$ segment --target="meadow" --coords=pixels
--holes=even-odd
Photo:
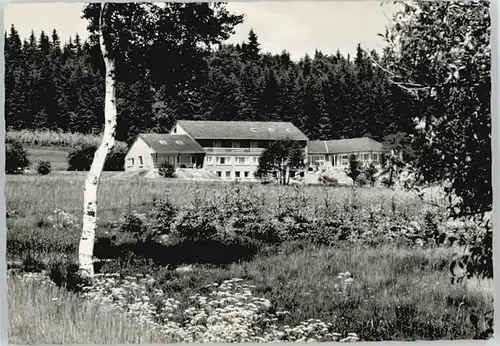
[[[18,343],[64,342],[101,343],[187,341],[219,342],[224,341],[293,341],[463,339],[477,338],[481,331],[470,319],[470,315],[483,316],[493,310],[491,281],[471,280],[456,284],[450,282],[449,264],[455,254],[463,253],[464,248],[457,244],[436,241],[440,234],[460,227],[465,235],[474,233],[474,229],[447,222],[443,208],[444,202],[437,189],[428,194],[426,203],[412,193],[381,188],[324,187],[318,186],[299,187],[252,184],[131,178],[122,173],[105,173],[101,181],[98,204],[98,226],[95,253],[102,261],[96,264],[97,278],[91,286],[84,286],[73,273],[80,233],[84,175],[76,173],[53,173],[47,176],[28,175],[8,176],[5,190],[7,209],[7,254],[12,273],[9,278],[10,341]],[[98,325],[102,333],[83,333],[78,325]],[[26,272],[44,273],[40,280],[26,279]],[[37,302],[30,311],[22,308],[22,299]],[[69,331],[63,340],[54,334],[62,325]],[[116,322],[116,331],[105,327],[111,319]],[[107,305],[111,311],[100,311]]]

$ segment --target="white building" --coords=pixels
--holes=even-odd
[[[171,131],[171,134],[186,134],[202,146],[206,153],[202,167],[213,172],[222,179],[230,179],[253,180],[259,163],[259,159],[263,151],[274,141],[287,139],[300,142],[305,148],[308,139],[299,129],[289,122],[261,122],[239,121],[194,121],[180,120]]]
[[[305,151],[308,139],[299,129],[289,122],[259,122],[237,121],[195,121],[179,120],[169,134],[140,134],[131,147],[125,158],[125,171],[156,169],[163,162],[168,162],[177,167],[194,168],[203,168],[213,172],[223,180],[254,180],[260,157],[263,151],[274,141],[286,139],[301,142]]]
[[[129,150],[125,158],[125,171],[129,171],[148,170],[153,168],[157,168],[164,162],[168,162],[177,167],[202,167],[205,152],[202,147],[187,135],[153,134],[140,134]]]
[[[380,164],[382,160],[382,155],[388,153],[383,144],[367,137],[362,138],[343,139],[333,140],[321,140],[309,141],[307,145],[308,157],[308,166],[314,169],[336,166],[347,166],[349,161],[349,157],[352,153],[360,161],[365,164],[372,162],[376,164]]]

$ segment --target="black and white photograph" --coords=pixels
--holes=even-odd
[[[437,1],[376,0],[372,1],[302,1],[15,3],[4,4],[4,84],[5,176],[4,187],[8,342],[17,345],[420,341],[443,340],[488,340],[493,338],[493,236],[491,38],[491,2],[483,0]]]

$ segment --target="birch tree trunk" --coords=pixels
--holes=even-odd
[[[108,7],[108,3],[103,3],[100,14],[100,28],[99,41],[101,52],[105,65],[105,90],[104,113],[105,122],[104,127],[104,134],[100,145],[94,154],[94,158],[90,169],[85,180],[84,191],[83,222],[82,232],[79,247],[79,269],[81,274],[85,276],[94,276],[93,253],[97,216],[97,197],[98,187],[106,159],[108,154],[115,144],[115,136],[117,120],[116,97],[115,62],[108,54],[103,37],[104,20]]]

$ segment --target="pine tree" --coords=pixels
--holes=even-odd
[[[242,57],[244,61],[255,61],[259,60],[260,46],[259,41],[258,43],[258,38],[253,29],[251,29],[248,35],[248,43],[243,43],[242,48],[243,55]]]

